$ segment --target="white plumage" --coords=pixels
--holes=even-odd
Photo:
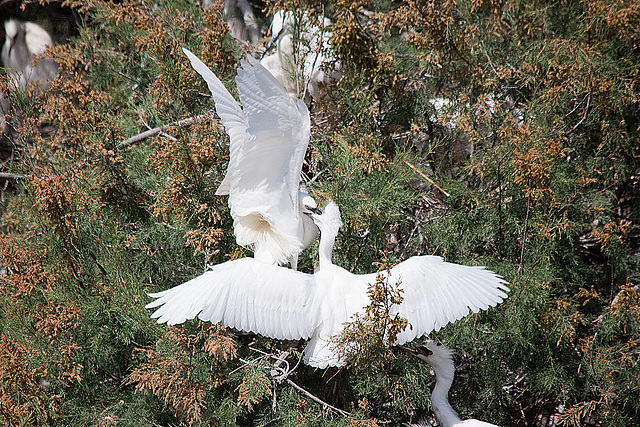
[[[310,339],[304,351],[305,361],[315,367],[339,366],[344,363],[333,347],[332,338],[342,332],[343,325],[370,303],[367,293],[368,285],[376,281],[376,274],[356,275],[332,263],[331,256],[337,233],[342,224],[338,207],[330,201],[322,214],[315,213],[311,215],[321,232],[319,251],[319,269],[312,275],[263,263],[251,258],[244,258],[213,266],[210,271],[177,287],[149,295],[158,299],[145,306],[149,308],[159,307],[152,315],[159,323],[178,324],[195,317],[230,327],[279,339]],[[397,337],[397,343],[401,344],[441,328],[473,312],[498,304],[505,298],[508,290],[501,277],[481,267],[470,267],[445,262],[438,256],[415,256],[390,269],[389,283],[401,282],[404,301],[393,309],[396,314],[408,320],[409,327]]]
[[[329,41],[332,35],[328,29],[332,24],[328,18],[322,19],[322,27],[308,25],[309,18],[305,15],[302,16],[298,35],[294,36],[295,17],[293,12],[276,11],[272,20],[272,38],[270,44],[275,43],[275,52],[262,58],[260,62],[278,81],[286,91],[296,96],[307,91],[315,99],[321,98],[322,94],[321,86],[326,85],[340,77],[339,66],[334,58],[329,52],[331,48]],[[301,62],[302,66],[295,64],[296,59]],[[307,85],[306,89],[303,85]]]
[[[430,340],[423,346],[418,346],[414,349],[403,347],[403,348],[431,365],[435,373],[436,379],[436,384],[431,395],[431,402],[436,418],[442,427],[499,427],[493,424],[473,419],[461,420],[449,403],[448,398],[448,393],[453,382],[455,370],[452,358],[454,351],[445,346]],[[416,427],[422,425],[416,423]]]
[[[24,88],[31,82],[43,82],[56,76],[58,69],[54,61],[47,57],[40,59],[36,64],[32,65],[35,56],[44,53],[47,47],[53,45],[53,41],[47,31],[37,24],[32,22],[25,22],[12,19],[4,22],[5,32],[5,41],[2,48],[1,56],[4,67],[10,69],[14,80],[17,85]]]
[[[238,244],[253,249],[255,258],[268,263],[281,264],[289,262],[295,270],[299,253],[315,239],[318,231],[311,219],[302,214],[306,203],[308,207],[316,207],[315,201],[305,192],[300,190],[300,184],[303,161],[310,137],[310,119],[308,109],[302,100],[295,101],[282,88],[275,78],[252,57],[242,63],[242,68],[238,70],[236,81],[243,109],[239,105],[212,71],[192,53],[183,48],[193,67],[205,80],[214,99],[216,111],[230,139],[230,158],[226,175],[215,194],[229,196],[229,205],[234,222],[234,231]]]

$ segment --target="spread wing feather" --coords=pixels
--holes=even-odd
[[[261,262],[252,258],[242,258],[216,265],[202,275],[182,284],[164,291],[149,294],[155,301],[147,304],[146,308],[157,308],[151,317],[157,319],[158,323],[179,324],[197,316],[202,320],[278,339],[308,339],[319,324],[319,312],[316,295],[316,284],[313,276],[281,267]]]
[[[502,277],[481,267],[467,266],[445,262],[442,258],[435,256],[415,256],[401,263],[392,268],[389,283],[394,285],[399,282],[402,290],[403,302],[394,310],[398,315],[407,319],[409,324],[404,332],[398,335],[396,343],[401,344],[440,329],[450,323],[460,319],[472,312],[477,312],[496,305],[506,299],[509,289]]]
[[[246,115],[240,107],[237,102],[218,78],[198,57],[188,50],[183,48],[183,52],[187,55],[194,69],[205,81],[213,97],[216,111],[226,131],[230,138],[230,160],[228,170],[234,168],[233,159],[237,159],[239,155],[239,151],[248,137],[247,130],[249,125]],[[220,195],[228,194],[228,184],[227,179],[229,172],[216,193]]]

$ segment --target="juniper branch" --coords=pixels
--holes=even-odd
[[[448,193],[440,187],[431,179],[421,171],[418,169],[413,165],[407,161],[406,160],[403,162],[419,174],[426,180],[434,186],[446,196],[448,197],[451,195]]]
[[[351,415],[349,412],[342,410],[331,405],[325,402],[312,394],[303,388],[299,386],[291,380],[287,378],[286,380],[288,384],[314,401],[322,405],[326,408],[332,409],[341,415],[347,417]]]
[[[206,113],[197,116],[179,120],[175,122],[154,128],[145,131],[125,140],[118,142],[117,147],[122,148],[128,146],[143,140],[147,138],[152,137],[159,134],[172,127],[178,126],[179,127],[185,127],[190,126],[194,124],[211,116],[211,113]]]
[[[589,111],[590,105],[591,94],[589,92],[586,97],[586,105],[584,113],[581,119],[570,129],[564,133],[565,137],[569,135],[575,131],[585,120]],[[573,111],[568,114],[571,114],[582,102],[572,110]]]
[[[0,172],[0,179],[17,180],[26,178],[26,176],[24,175],[15,174],[11,173],[4,172]]]

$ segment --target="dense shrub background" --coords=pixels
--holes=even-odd
[[[485,265],[505,276],[513,291],[500,307],[466,318],[433,335],[457,350],[457,375],[450,397],[459,414],[504,425],[629,426],[640,423],[640,98],[640,7],[636,1],[370,1],[288,1],[254,4],[266,35],[269,13],[279,7],[333,19],[332,42],[344,76],[314,104],[314,127],[304,173],[315,199],[333,198],[340,206],[345,224],[337,241],[334,262],[355,272],[369,272],[417,254],[438,254],[453,262]],[[176,327],[157,326],[143,307],[149,300],[145,293],[172,287],[202,272],[206,266],[250,253],[235,244],[225,197],[214,196],[228,161],[228,140],[214,118],[199,117],[213,108],[206,87],[180,50],[184,46],[198,54],[234,92],[233,78],[240,59],[259,50],[230,38],[217,3],[205,11],[196,1],[94,1],[65,2],[79,20],[78,34],[50,51],[62,71],[48,92],[16,90],[2,75],[2,91],[12,102],[14,155],[0,163],[0,172],[7,174],[0,204],[0,420],[3,425],[326,425],[394,425],[430,416],[429,396],[432,378],[427,366],[395,349],[378,347],[379,358],[340,369],[318,371],[301,364],[280,383],[269,376],[275,360],[265,355],[291,349],[287,361],[293,369],[304,343],[274,341],[195,321]],[[145,130],[197,116],[190,126],[176,125],[149,139],[122,143]],[[350,416],[327,409],[294,387],[294,383]],[[302,256],[301,270],[313,272],[314,248]],[[436,97],[450,100],[446,108],[433,108]]]

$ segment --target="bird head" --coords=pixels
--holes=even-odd
[[[433,340],[429,340],[423,345],[415,345],[415,348],[400,346],[402,349],[431,364],[438,363],[441,361],[450,360],[455,352],[444,345]]]
[[[10,20],[4,22],[4,23],[6,38],[10,40],[14,39],[17,35],[20,30],[20,26],[18,21],[12,19]]]
[[[299,192],[299,200],[302,207],[303,214],[304,213],[314,212],[310,209],[317,209],[317,205],[313,197],[312,197],[305,191],[301,189]]]
[[[425,346],[420,345],[416,345],[415,348],[407,347],[403,346],[399,346],[400,348],[417,357],[425,361],[428,361],[428,358],[433,355],[433,353],[430,349]]]
[[[311,207],[306,207],[306,214],[310,216],[319,229],[324,232],[328,232],[336,235],[339,229],[343,224],[341,220],[340,212],[338,206],[332,201],[330,199],[324,209],[322,209]]]

